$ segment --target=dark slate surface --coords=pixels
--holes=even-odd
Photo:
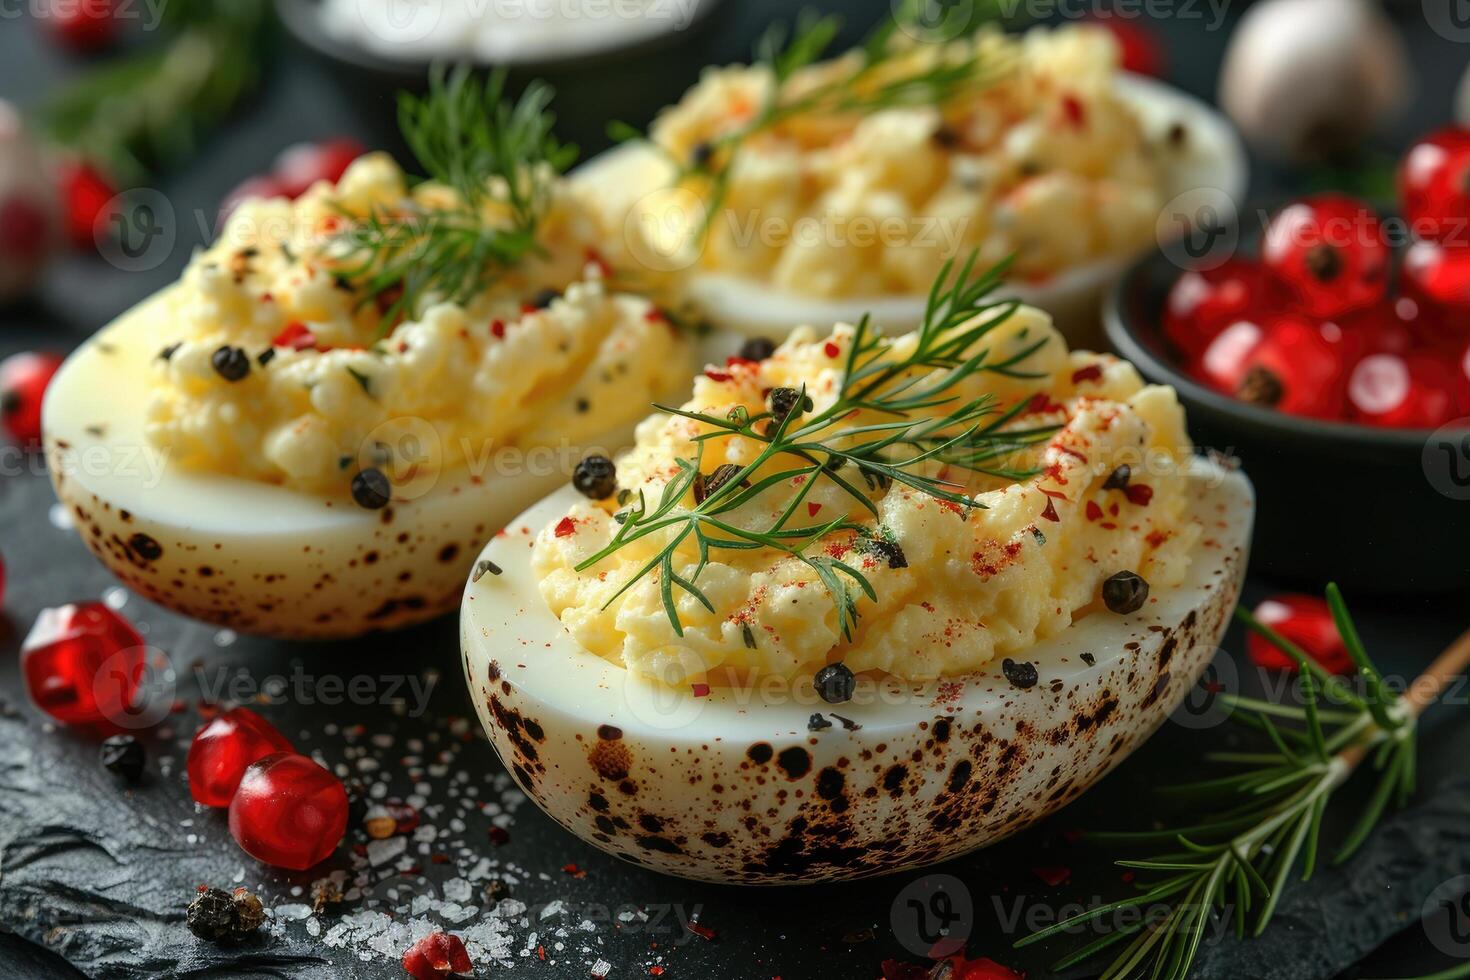
[[[323,735],[334,723],[457,749],[454,765],[483,784],[501,770],[484,739],[459,740],[453,719],[472,715],[460,685],[454,625],[446,621],[357,645],[317,648],[222,638],[134,599],[124,608],[185,671],[177,691],[182,710],[149,735],[151,779],[126,792],[96,764],[94,739],[46,726],[21,692],[14,651],[40,607],[97,597],[113,584],[71,533],[47,519],[52,499],[44,478],[9,454],[0,488],[0,541],[10,578],[0,639],[0,977],[401,977],[392,961],[361,962],[308,936],[298,922],[277,937],[227,949],[197,942],[183,926],[183,909],[197,883],[230,884],[238,872],[273,905],[306,900],[290,894],[315,876],[285,876],[258,867],[234,847],[221,814],[195,813],[181,776],[182,744],[197,723],[198,681],[220,667],[241,668],[254,680],[304,669],[317,677],[438,678],[423,716],[386,706],[333,707],[290,698],[260,710],[305,748],[340,763],[362,740]],[[905,887],[929,874],[951,874],[963,882],[974,904],[972,950],[1040,976],[1069,943],[1016,954],[1002,922],[1014,912],[1117,897],[1126,889],[1107,859],[1067,842],[1069,829],[1137,825],[1151,785],[1194,771],[1198,752],[1220,744],[1221,732],[1171,725],[1102,786],[1048,824],[1005,845],[938,868],[855,885],[756,891],[698,885],[659,877],[602,857],[528,806],[517,811],[505,846],[488,844],[487,822],[476,815],[458,838],[516,872],[515,897],[533,907],[559,899],[582,913],[634,905],[666,918],[636,927],[599,922],[586,954],[578,947],[539,959],[525,937],[534,929],[551,940],[546,924],[512,926],[513,974],[585,978],[592,958],[606,957],[616,978],[647,976],[655,963],[671,978],[869,978],[886,957],[912,959],[889,918]],[[1406,976],[1449,965],[1416,922],[1431,888],[1470,869],[1470,789],[1459,775],[1470,729],[1462,703],[1430,712],[1424,740],[1424,791],[1414,807],[1385,826],[1357,862],[1291,889],[1268,936],[1246,945],[1225,941],[1206,949],[1200,977],[1316,978]],[[0,314],[0,353],[42,344],[63,350],[175,276],[222,193],[293,141],[350,132],[372,145],[392,146],[390,92],[281,45],[267,89],[206,146],[196,164],[161,184],[178,217],[178,243],[148,273],[122,274],[96,258],[68,257],[48,278],[35,302]],[[694,78],[701,63],[739,58],[760,26],[788,5],[779,0],[737,0],[681,53],[559,79],[566,101],[641,122]],[[1455,603],[1425,601],[1385,607],[1358,602],[1366,636],[1390,672],[1410,677],[1465,624]],[[32,23],[6,19],[0,32],[0,97],[31,105],[78,65],[36,41]],[[1401,139],[1445,118],[1464,54],[1406,18],[1423,76],[1421,98],[1395,134]],[[1180,17],[1164,24],[1176,82],[1208,95],[1226,34]],[[568,114],[568,135],[594,149],[601,141],[590,111]],[[696,913],[717,934],[712,942],[687,934],[673,916]],[[435,884],[464,871],[463,852],[446,867],[426,863],[422,880]],[[399,796],[414,790],[408,774],[391,765],[379,774]],[[1047,887],[1032,869],[1070,868],[1067,882]],[[881,12],[887,5],[875,0],[815,6]],[[1280,175],[1257,173],[1260,188],[1275,191]],[[157,772],[162,757],[173,758],[169,776]],[[325,867],[346,867],[345,853]]]

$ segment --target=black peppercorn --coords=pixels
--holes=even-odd
[[[769,410],[777,422],[783,421],[795,411],[799,404],[803,411],[809,410],[812,404],[810,398],[804,398],[801,392],[793,388],[782,387],[771,390],[768,400]]]
[[[187,909],[186,922],[189,930],[202,939],[217,941],[230,937],[234,931],[236,920],[235,904],[232,895],[220,889],[211,887],[200,890]]]
[[[908,567],[906,556],[898,543],[879,538],[867,542],[867,550],[874,555],[887,561],[888,565],[891,569],[899,569]]]
[[[262,368],[265,367],[275,359],[277,353],[275,347],[270,347],[261,352],[257,357],[257,362]]]
[[[762,361],[772,356],[776,349],[776,344],[771,340],[764,338],[753,338],[744,342],[736,355],[742,359],[752,361]]]
[[[700,141],[693,146],[690,155],[690,162],[693,167],[702,169],[708,165],[714,154],[714,147],[709,141]]]
[[[1118,490],[1125,489],[1129,484],[1131,477],[1131,467],[1127,464],[1121,464],[1110,473],[1103,485],[1105,490]]]
[[[735,477],[742,471],[743,467],[733,464],[722,464],[706,477],[702,474],[696,477],[693,487],[696,503],[702,503]],[[748,485],[748,481],[742,481],[742,485]]]
[[[575,467],[572,481],[575,488],[584,495],[593,500],[603,500],[613,496],[617,492],[615,464],[607,457],[600,455],[591,455],[582,459]]]
[[[233,896],[233,902],[235,917],[232,932],[235,936],[242,937],[254,932],[263,924],[265,918],[263,906],[259,898],[245,889],[238,889]]]
[[[1017,662],[1008,658],[1003,660],[1002,665],[1003,672],[1007,678],[1016,688],[1029,689],[1038,683],[1039,676],[1035,665],[1027,661]]]
[[[211,362],[214,369],[224,380],[231,382],[237,382],[244,379],[250,373],[251,365],[250,357],[243,349],[226,345],[221,347],[212,354]]]
[[[815,676],[814,683],[817,691],[824,701],[830,704],[840,704],[851,700],[855,690],[856,678],[853,672],[845,664],[838,662],[822,668]]]
[[[529,304],[537,309],[546,309],[556,300],[561,297],[561,292],[553,288],[546,288],[539,291],[530,299]]]
[[[808,730],[814,732],[829,729],[833,727],[832,721],[827,720],[821,713],[815,713],[810,716],[808,723]]]
[[[351,480],[351,493],[354,500],[358,505],[366,509],[375,510],[384,508],[391,501],[391,485],[387,477],[382,471],[375,468],[370,468],[359,471]]]
[[[487,900],[492,907],[502,900],[510,896],[511,890],[507,883],[499,879],[492,879],[485,885],[484,892]]]
[[[1122,571],[1106,579],[1102,587],[1102,597],[1105,605],[1110,611],[1120,614],[1130,614],[1140,609],[1148,598],[1150,589],[1149,584],[1134,571]]]
[[[106,769],[130,783],[137,783],[140,779],[144,768],[146,756],[143,746],[133,735],[116,735],[108,738],[101,745],[99,754],[101,763]]]

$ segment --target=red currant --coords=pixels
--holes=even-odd
[[[1295,415],[1323,418],[1336,418],[1342,414],[1342,395],[1346,373],[1341,329],[1332,324],[1337,340],[1330,339],[1322,327],[1299,317],[1287,316],[1270,321],[1263,340],[1245,358],[1244,371],[1235,390],[1236,396],[1243,401]]]
[[[1414,144],[1402,159],[1398,172],[1398,188],[1402,214],[1417,237],[1447,244],[1470,245],[1470,129],[1451,127],[1430,134]]]
[[[259,715],[247,708],[237,707],[215,717],[196,734],[190,747],[186,765],[191,796],[199,803],[213,807],[229,806],[245,771],[254,762],[277,752],[293,752],[294,748],[288,739]]]
[[[1456,379],[1454,371],[1435,355],[1411,353],[1407,355],[1375,354],[1364,358],[1354,368],[1347,384],[1347,397],[1352,417],[1362,423],[1375,426],[1397,428],[1437,428],[1457,415]]]
[[[1247,359],[1263,338],[1265,333],[1260,324],[1253,319],[1241,319],[1225,328],[1210,343],[1192,369],[1192,373],[1205,384],[1223,393],[1234,395],[1248,367]]]
[[[1406,289],[1412,294],[1429,302],[1461,314],[1470,312],[1470,245],[1444,245],[1427,241],[1418,241],[1411,245],[1404,254],[1402,268]]]
[[[17,443],[27,447],[39,444],[42,432],[42,406],[46,388],[64,360],[61,356],[49,353],[19,353],[0,362],[0,422]]]
[[[247,853],[266,864],[291,870],[307,870],[331,856],[346,831],[349,803],[341,780],[310,758],[287,751],[266,756],[247,768],[229,805],[228,822],[232,836]]]
[[[442,932],[435,932],[414,943],[403,957],[402,966],[416,980],[436,980],[454,975],[469,975],[474,968],[463,943],[459,937]]]
[[[1184,272],[1171,288],[1165,304],[1164,331],[1169,340],[1189,359],[1198,358],[1212,340],[1229,324],[1249,317],[1253,308],[1259,306],[1266,292],[1266,279],[1260,267],[1252,262],[1233,259],[1211,270]]]
[[[111,214],[112,203],[118,192],[101,172],[85,163],[73,162],[62,166],[60,170],[61,196],[65,212],[67,236],[72,245],[79,250],[93,249],[102,232],[98,225]]]
[[[1167,69],[1164,48],[1156,34],[1141,19],[1120,17],[1108,12],[1102,12],[1090,18],[1092,22],[1111,32],[1119,48],[1120,66],[1126,71],[1161,78],[1166,74]]]
[[[349,165],[364,153],[364,148],[352,139],[335,139],[317,143],[304,143],[287,148],[277,159],[273,177],[285,195],[294,198],[303,194],[318,181],[337,183]]]
[[[114,0],[46,0],[38,12],[58,38],[72,48],[82,51],[94,51],[109,45],[116,37],[120,21],[115,18]]]
[[[1253,611],[1256,618],[1304,651],[1326,670],[1335,674],[1347,674],[1355,667],[1339,634],[1328,604],[1318,597],[1298,594],[1281,594],[1265,600]],[[1252,630],[1247,637],[1247,653],[1257,666],[1268,669],[1294,671],[1298,668],[1296,661],[1284,651]]]
[[[1316,317],[1331,317],[1376,303],[1386,295],[1391,253],[1377,217],[1366,204],[1341,195],[1326,194],[1307,198],[1287,206],[1272,219],[1266,230],[1262,248],[1263,263],[1289,291],[1299,311]]]
[[[78,725],[123,724],[130,716],[147,661],[142,638],[130,623],[103,603],[87,602],[42,610],[21,648],[20,661],[29,695],[39,708],[63,723]]]
[[[1403,354],[1437,342],[1444,330],[1436,310],[1428,304],[1406,296],[1401,296],[1330,321],[1324,327],[1336,323],[1341,326],[1347,348],[1353,352],[1352,362],[1363,356],[1375,353]]]

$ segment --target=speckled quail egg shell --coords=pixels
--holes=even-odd
[[[1124,617],[1102,610],[1081,618],[1061,634],[1013,657],[1036,665],[1040,682],[1023,690],[1007,679],[1001,664],[925,687],[864,678],[853,701],[838,707],[787,693],[773,699],[754,691],[674,689],[654,685],[577,646],[542,602],[530,565],[530,542],[575,500],[565,489],[527,511],[490,544],[482,556],[502,571],[482,574],[466,591],[460,619],[464,669],[477,710],[501,758],[527,794],[566,829],[609,853],[661,872],[708,881],[765,884],[858,878],[940,862],[1015,833],[1074,800],[1159,728],[1213,659],[1240,593],[1252,523],[1254,491],[1243,475],[1201,458],[1192,464],[1190,519],[1205,526],[1186,580],[1177,588],[1155,590],[1141,611]],[[809,731],[812,713],[821,712],[833,727]]]
[[[91,339],[69,358],[50,385],[42,413],[48,468],[57,494],[87,546],[127,586],[149,600],[189,616],[246,633],[298,639],[338,639],[405,626],[454,610],[472,561],[483,541],[526,507],[568,480],[563,465],[504,475],[446,475],[411,499],[396,498],[383,510],[364,510],[345,497],[332,499],[231,476],[188,471],[174,464],[144,437],[152,361],[167,341],[166,292],[140,305]],[[633,422],[586,443],[591,447],[621,448],[631,442]]]
[[[1248,158],[1234,126],[1207,104],[1175,88],[1145,76],[1126,74],[1118,77],[1119,94],[1134,107],[1145,132],[1157,139],[1177,122],[1187,125],[1188,145],[1168,161],[1161,197],[1192,214],[1202,208],[1212,208],[1223,222],[1231,218],[1226,212],[1242,203],[1250,175]],[[687,297],[713,325],[748,336],[782,339],[795,327],[805,324],[856,323],[866,314],[888,333],[898,334],[919,328],[928,295],[825,298],[788,292],[748,277],[695,270],[683,277]],[[1098,310],[1103,296],[1136,256],[1122,255],[1065,270],[1043,284],[1007,283],[997,293],[1047,311],[1073,346],[1098,346]],[[628,208],[645,196],[662,192],[673,176],[669,160],[645,144],[626,144],[586,162],[573,175],[574,183],[594,190],[599,197]],[[659,200],[667,207],[693,207],[695,200],[672,195]],[[673,225],[692,228],[700,223],[691,213]],[[1180,231],[1166,218],[1167,233]],[[644,259],[663,265],[661,255]]]

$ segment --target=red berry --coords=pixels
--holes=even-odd
[[[352,139],[335,139],[317,143],[303,143],[287,148],[277,159],[273,177],[285,195],[294,198],[303,194],[318,181],[338,182],[349,165],[364,153],[364,148]]]
[[[103,603],[87,602],[42,610],[20,650],[21,667],[30,696],[39,708],[63,723],[79,725],[121,724],[129,718],[147,662],[142,638],[130,623]]]
[[[1341,325],[1345,347],[1352,352],[1349,363],[1373,353],[1404,354],[1434,341],[1442,328],[1429,306],[1412,298],[1401,296],[1346,315],[1324,325],[1324,329],[1334,323]]]
[[[1314,596],[1294,594],[1281,594],[1265,600],[1254,611],[1255,617],[1300,648],[1330,673],[1343,674],[1353,671],[1353,663],[1339,634],[1327,602]],[[1285,652],[1252,630],[1247,637],[1247,653],[1256,665],[1266,669],[1296,671],[1296,661]]]
[[[1127,18],[1114,15],[1110,12],[1101,12],[1091,18],[1092,22],[1112,33],[1119,47],[1120,65],[1126,71],[1161,78],[1166,74],[1167,68],[1163,45],[1153,31],[1138,17]]]
[[[1230,260],[1216,268],[1203,271],[1185,271],[1171,288],[1165,306],[1164,333],[1188,359],[1198,358],[1212,340],[1228,325],[1238,320],[1248,318],[1253,307],[1259,306],[1266,293],[1266,278],[1258,265],[1242,260]]]
[[[1329,339],[1328,331],[1300,317],[1286,316],[1271,321],[1262,340],[1245,358],[1244,371],[1234,393],[1240,400],[1290,414],[1320,418],[1336,418],[1342,414],[1342,397],[1348,366],[1345,360],[1340,327],[1330,326],[1337,339]]]
[[[1373,354],[1360,361],[1352,371],[1346,391],[1350,412],[1355,420],[1368,425],[1396,428],[1436,428],[1456,417],[1457,404],[1455,372],[1439,358],[1428,354]]]
[[[85,163],[71,161],[60,168],[60,187],[66,222],[67,239],[79,250],[93,249],[99,237],[99,224],[112,213],[111,204],[118,192],[102,173]]]
[[[1402,159],[1398,172],[1398,187],[1401,211],[1416,237],[1448,244],[1470,245],[1470,129],[1451,127],[1430,134],[1414,144]]]
[[[1192,369],[1195,376],[1205,384],[1223,393],[1234,395],[1247,369],[1247,358],[1264,337],[1264,330],[1254,319],[1242,319],[1226,327],[1210,343]]]
[[[417,980],[437,980],[453,975],[469,975],[474,968],[463,943],[459,937],[442,932],[435,932],[418,940],[405,954],[402,961],[403,968]]]
[[[63,362],[62,356],[49,353],[19,353],[0,362],[0,423],[19,444],[26,446],[38,444],[42,433],[42,408],[45,392],[52,378]]]
[[[186,765],[191,796],[199,803],[213,807],[228,807],[245,772],[250,765],[271,754],[295,751],[289,740],[259,715],[247,708],[237,707],[215,717],[196,734],[190,747]]]
[[[1411,294],[1458,313],[1470,312],[1470,245],[1455,245],[1444,246],[1430,241],[1417,241],[1404,252],[1402,268],[1406,288]]]
[[[232,836],[245,851],[258,860],[276,867],[300,871],[313,867],[331,855],[346,832],[349,802],[341,780],[308,757],[289,752],[278,752],[253,763],[246,770],[229,805],[228,822]]]
[[[1273,218],[1267,228],[1262,247],[1262,263],[1287,287],[1298,310],[1312,316],[1331,317],[1376,303],[1386,295],[1391,254],[1381,226],[1374,212],[1365,204],[1341,195],[1326,194],[1307,198],[1287,206]]]
[[[114,0],[46,0],[37,12],[53,33],[68,46],[81,51],[95,51],[108,45],[116,38],[119,22],[115,15]]]

